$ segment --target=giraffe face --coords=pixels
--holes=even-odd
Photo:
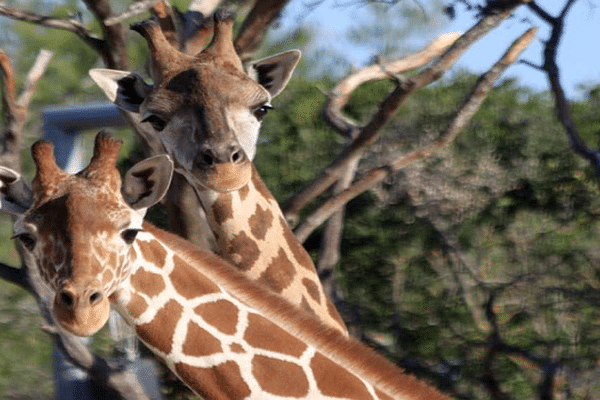
[[[109,297],[128,274],[124,266],[136,233],[142,229],[142,216],[133,210],[123,201],[111,200],[105,190],[86,180],[74,178],[62,183],[65,192],[49,198],[42,204],[34,206],[18,219],[15,225],[15,237],[22,245],[28,257],[37,268],[39,275],[55,294],[52,308],[54,319],[64,328],[74,334],[81,336],[91,335],[100,329],[107,321],[110,308]]]
[[[250,158],[253,157],[260,125],[260,121],[270,106],[271,97],[267,90],[237,70],[227,71],[208,64],[194,66],[177,73],[171,78],[163,82],[150,92],[141,104],[139,110],[142,120],[150,124],[156,136],[160,138],[165,150],[174,160],[177,170],[192,182],[203,187],[221,192],[239,189],[247,184],[251,176]]]
[[[251,180],[251,161],[255,154],[261,119],[271,107],[270,102],[286,85],[300,57],[300,51],[289,51],[252,63],[246,72],[242,68],[242,64],[233,47],[233,19],[216,15],[215,20],[215,29],[213,41],[209,47],[194,56],[187,55],[172,47],[167,41],[157,23],[146,21],[131,27],[147,39],[151,52],[155,74],[154,85],[148,85],[137,75],[128,72],[100,69],[90,71],[90,76],[116,105],[125,110],[139,114],[141,121],[147,123],[153,135],[159,138],[165,150],[173,158],[177,170],[185,176],[194,187],[226,192],[241,189]]]
[[[95,333],[106,323],[110,309],[109,298],[129,274],[126,267],[136,235],[141,229],[146,208],[157,202],[167,192],[172,173],[172,163],[167,156],[160,156],[139,163],[127,172],[123,186],[115,164],[122,142],[101,132],[97,137],[93,157],[88,167],[74,176],[56,167],[52,146],[46,142],[37,142],[31,149],[37,169],[31,190],[25,188],[16,172],[0,168],[0,210],[18,215],[14,227],[15,237],[22,247],[27,265],[37,270],[39,276],[54,295],[52,311],[55,321],[74,335],[85,336]],[[25,203],[29,207],[23,211]]]

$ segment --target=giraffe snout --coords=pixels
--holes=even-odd
[[[252,173],[252,168],[250,160],[243,149],[239,144],[232,143],[222,147],[205,147],[199,150],[194,158],[192,174],[195,180],[201,185],[213,190],[224,192],[238,190],[247,184],[250,180]]]
[[[53,315],[56,320],[63,328],[72,333],[79,336],[88,336],[93,334],[103,327],[108,318],[110,308],[110,304],[107,296],[101,288],[99,283],[96,281],[90,283],[80,284],[66,283],[56,292],[53,309]]]
[[[239,144],[231,144],[221,148],[213,147],[207,147],[200,150],[194,160],[195,166],[201,168],[212,168],[221,163],[230,163],[236,165],[244,164],[248,159],[244,151]]]

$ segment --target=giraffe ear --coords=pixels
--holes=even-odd
[[[161,200],[168,190],[171,180],[173,172],[173,163],[168,155],[159,155],[142,161],[135,165],[126,173],[121,190],[123,196],[127,204],[132,208],[139,211],[144,211]]]
[[[120,108],[128,111],[139,112],[139,107],[153,86],[148,84],[138,75],[130,72],[106,69],[92,69],[88,72],[92,79],[104,92],[108,98]]]
[[[0,211],[15,215],[20,215],[26,212],[33,203],[33,195],[31,190],[27,184],[22,179],[21,175],[14,170],[0,166]]]
[[[285,87],[289,81],[296,66],[300,59],[302,53],[298,50],[292,50],[283,52],[270,57],[255,61],[248,68],[247,74],[262,86],[274,97],[280,93]]]

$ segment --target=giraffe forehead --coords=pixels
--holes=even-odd
[[[127,224],[141,224],[141,217],[123,203],[119,203],[102,191],[95,191],[84,193],[73,190],[67,194],[48,200],[30,210],[22,221],[15,225],[16,230],[18,225],[20,229],[31,223],[41,235],[48,234],[54,237],[63,237],[67,240],[88,238],[101,232],[105,233],[120,230]]]
[[[263,87],[243,73],[234,68],[230,70],[219,68],[207,64],[203,64],[192,67],[171,75],[161,82],[148,96],[145,106],[151,108],[158,108],[162,107],[173,113],[180,107],[200,105],[206,107],[223,108],[242,105],[252,105],[270,100],[270,95]]]

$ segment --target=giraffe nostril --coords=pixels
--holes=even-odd
[[[67,291],[64,290],[60,292],[59,297],[61,303],[70,308],[75,304],[75,300],[73,294]]]
[[[199,155],[201,163],[206,166],[213,166],[216,162],[216,160],[211,150],[207,149],[201,151]]]
[[[92,306],[98,303],[102,300],[103,296],[101,292],[97,291],[95,292],[93,292],[89,297],[89,304]]]

